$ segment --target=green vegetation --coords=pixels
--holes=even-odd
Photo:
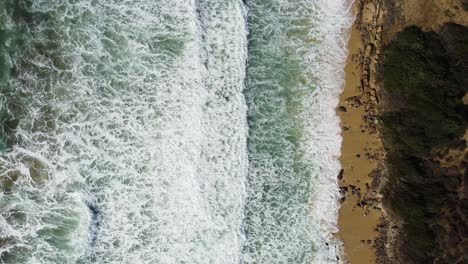
[[[463,79],[463,69],[461,59],[466,58],[468,54],[467,41],[468,29],[449,23],[440,35],[432,32],[422,32],[419,28],[410,27],[399,33],[391,43],[384,49],[383,78],[385,91],[386,111],[382,116],[382,133],[388,156],[390,179],[384,191],[388,207],[405,221],[399,239],[399,250],[408,263],[431,263],[438,250],[435,240],[437,234],[433,227],[437,220],[439,211],[457,197],[458,178],[442,177],[435,175],[439,165],[431,160],[431,150],[448,148],[461,144],[461,139],[467,126],[467,108],[463,104],[461,99],[467,90],[467,86]],[[458,30],[465,30],[462,35]]]
[[[464,94],[462,87],[453,84],[453,79],[447,55],[437,36],[433,33],[423,33],[418,28],[412,27],[401,32],[385,51],[384,72],[384,88],[393,97],[397,98],[399,102],[403,104],[400,110],[384,114],[385,127],[386,133],[390,138],[393,146],[398,148],[405,155],[413,155],[424,157],[434,147],[441,147],[446,146],[463,134],[466,127],[466,123],[463,113],[459,111],[462,103],[461,99]]]

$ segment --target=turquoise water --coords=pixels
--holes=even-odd
[[[308,216],[311,191],[311,171],[315,169],[304,158],[304,150],[302,143],[304,128],[301,115],[305,106],[303,100],[315,90],[316,83],[312,80],[314,76],[304,59],[308,52],[306,46],[314,44],[315,40],[306,33],[314,30],[310,20],[316,17],[313,7],[299,1],[286,3],[279,1],[251,1],[250,6],[249,27],[249,55],[246,84],[246,98],[249,106],[248,117],[250,131],[249,142],[250,172],[248,176],[248,196],[246,210],[246,225],[245,229],[247,238],[244,248],[246,263],[256,263],[260,258],[264,264],[280,259],[285,263],[308,263],[316,250],[312,241],[311,220]]]
[[[7,0],[0,3],[0,118],[2,122],[0,168],[0,258],[2,263],[339,263],[339,242],[334,239],[338,195],[336,179],[340,142],[338,121],[334,112],[343,77],[341,72],[346,54],[343,38],[351,20],[348,1],[279,1],[173,0],[169,1],[73,0]]]

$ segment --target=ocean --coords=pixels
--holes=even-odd
[[[217,264],[242,263],[249,264],[340,263],[341,243],[335,237],[339,194],[337,180],[341,140],[339,122],[334,110],[344,83],[347,32],[353,19],[349,0],[9,0],[1,0],[0,5],[0,166],[0,263],[11,264],[68,263],[158,263]]]

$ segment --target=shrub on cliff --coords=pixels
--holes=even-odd
[[[410,27],[400,32],[390,44],[384,49],[383,76],[386,111],[382,115],[382,132],[384,145],[388,153],[387,158],[390,174],[389,181],[384,190],[387,207],[402,219],[403,223],[398,240],[397,247],[406,263],[432,263],[435,258],[440,258],[441,252],[447,251],[436,238],[440,236],[441,229],[437,229],[441,209],[459,202],[457,192],[462,175],[451,177],[436,175],[440,170],[440,165],[431,158],[431,150],[449,148],[456,144],[460,144],[460,139],[463,135],[467,126],[467,108],[461,100],[468,88],[465,69],[468,64],[468,49],[466,45],[468,36],[468,29],[454,24],[445,25],[440,35],[433,32],[422,32],[418,27]],[[449,259],[448,255],[441,259]]]
[[[415,27],[409,27],[399,34],[385,50],[384,69],[384,87],[389,96],[397,96],[403,100],[403,107],[398,111],[387,113],[383,116],[386,133],[392,142],[389,146],[394,147],[408,155],[426,156],[432,148],[445,146],[461,135],[466,127],[466,121],[461,110],[461,99],[464,93],[463,89],[456,84],[449,64],[449,60],[438,36],[434,33],[426,33]]]

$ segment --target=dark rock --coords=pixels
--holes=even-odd
[[[342,169],[338,172],[340,173],[337,175],[338,180],[342,180],[343,178],[344,173],[344,169]]]
[[[362,102],[361,104],[360,97],[358,96],[352,96],[354,97],[350,97],[346,99],[345,100],[349,105],[356,108],[360,106],[361,106]]]

